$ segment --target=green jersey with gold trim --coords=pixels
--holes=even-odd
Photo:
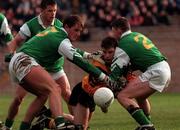
[[[55,62],[55,61],[61,57],[65,56],[74,63],[83,69],[87,72],[97,76],[99,76],[101,75],[101,71],[95,67],[90,64],[89,63],[89,62],[85,60],[84,61],[82,56],[77,50],[79,49],[75,49],[72,45],[68,37],[67,33],[64,28],[59,28],[55,26],[51,26],[53,27],[50,27],[44,31],[39,33],[35,36],[29,40],[18,49],[18,52],[23,52],[34,58],[39,64],[47,70],[51,70],[53,68],[51,68]]]
[[[30,20],[23,25],[20,29],[19,33],[26,41],[40,32],[44,31],[47,27],[44,26],[41,18],[40,15]],[[53,66],[49,67],[48,71],[51,72],[57,72],[61,70],[62,68],[63,70],[64,61],[64,57],[62,57],[59,59],[53,64],[51,65]],[[61,21],[56,18],[55,18],[53,22],[52,21],[51,26],[53,26],[62,27],[63,25]]]
[[[28,39],[34,36],[38,33],[43,31],[48,27],[45,27],[40,16],[40,15],[36,17],[35,17],[28,21],[24,24],[23,25],[20,29],[19,33],[23,38]],[[62,27],[63,25],[61,21],[56,18],[55,18],[53,22],[52,22],[50,26],[54,26],[54,25],[58,27]]]
[[[165,56],[163,56],[156,46],[155,46],[151,40],[142,34],[140,33],[128,31],[124,33],[118,42],[118,46],[115,52],[115,54],[112,66],[111,65],[112,72],[111,76],[114,78],[122,76],[123,72],[128,65],[130,64],[132,69],[137,70],[139,70],[143,72],[147,70],[147,68],[154,64],[155,64],[163,60],[166,60]]]

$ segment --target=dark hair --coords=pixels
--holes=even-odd
[[[101,48],[108,49],[114,47],[112,48],[116,48],[118,44],[116,39],[112,37],[111,37],[107,36],[109,37],[104,38],[101,43]]]
[[[117,28],[119,28],[124,32],[130,30],[130,25],[128,21],[125,17],[121,17],[117,19],[116,18],[113,22],[112,20],[111,27]]]
[[[45,8],[49,5],[53,5],[57,4],[56,0],[42,0],[41,3],[41,5],[40,5],[42,9],[47,9]]]
[[[82,21],[80,17],[81,16],[75,15],[71,15],[67,17],[66,17],[63,22],[63,28],[66,24],[68,27],[71,27],[78,23],[80,23],[83,28],[83,26]]]

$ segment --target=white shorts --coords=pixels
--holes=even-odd
[[[11,61],[9,65],[9,70],[10,76],[12,81],[17,82],[19,82],[20,83],[25,76],[30,72],[32,66],[36,66],[40,65],[35,61],[35,59],[26,54],[22,52],[14,54],[14,56],[13,56]],[[66,75],[63,69],[57,72],[51,73],[49,73],[52,77],[55,81],[56,80],[65,75]],[[28,60],[29,62],[30,63],[26,65],[22,63],[26,63],[24,62]]]
[[[160,92],[161,92],[165,89],[164,88],[168,87],[169,83],[171,79],[171,71],[169,65],[166,61],[162,61],[160,62],[155,64],[149,67],[148,68],[144,73],[142,73],[139,77],[142,82],[148,81],[149,82],[149,86],[154,89]]]
[[[60,71],[51,73],[52,72],[48,73],[51,75],[54,80],[56,80],[65,75],[66,75],[63,69],[61,70]]]
[[[9,64],[9,70],[10,76],[12,81],[17,82],[19,82],[20,83],[25,76],[30,72],[32,66],[36,66],[40,65],[35,61],[35,59],[26,54],[22,52],[18,53],[14,54],[14,55],[11,60]]]

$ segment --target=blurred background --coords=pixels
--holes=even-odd
[[[73,14],[79,14],[86,21],[84,31],[83,29],[82,35],[79,41],[75,43],[75,46],[83,49],[90,52],[93,52],[99,49],[101,40],[106,36],[111,34],[110,28],[110,24],[112,20],[121,16],[128,18],[132,27],[132,31],[140,32],[144,34],[149,37],[160,50],[167,58],[172,70],[172,80],[169,87],[165,92],[180,92],[180,85],[179,81],[180,77],[180,64],[179,60],[180,54],[180,0],[57,0],[58,5],[58,9],[56,17],[61,20],[68,15]],[[4,14],[7,17],[9,24],[14,36],[16,35],[23,23],[36,16],[40,13],[40,7],[41,0],[0,0],[0,12]],[[10,83],[10,81],[7,69],[7,65],[3,61],[4,48],[3,45],[0,45],[0,94],[13,93],[14,89]],[[65,72],[67,73],[71,86],[72,87],[81,80],[81,79],[86,73],[68,61],[66,59],[65,64]]]

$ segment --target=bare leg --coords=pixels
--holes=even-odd
[[[68,104],[71,93],[70,85],[68,79],[66,75],[61,76],[58,80],[57,78],[56,83],[58,83],[58,84],[61,89],[61,93],[63,98],[66,102],[68,107],[68,109],[71,115],[72,114],[73,114],[71,105]]]
[[[132,81],[121,91],[119,93],[117,97],[117,98],[119,102],[131,115],[140,125],[152,125],[151,121],[147,118],[143,111],[134,99],[138,99],[145,100],[156,91],[148,86],[149,85],[148,82],[140,82],[142,81],[138,78],[137,78]]]
[[[88,126],[89,118],[90,113],[89,108],[87,108],[78,103],[75,108],[74,119],[74,124],[77,125],[83,125],[84,129],[85,130],[87,130]]]
[[[148,99],[142,100],[144,99],[138,99],[140,98],[136,99],[137,102],[140,108],[143,109],[143,110],[145,114],[145,115],[149,116],[150,115],[150,111],[151,109],[150,103]]]
[[[56,117],[61,115],[62,116],[63,116],[63,112],[61,107],[58,106],[62,106],[61,97],[61,90],[58,90],[58,87],[54,88],[54,90],[50,93],[49,98],[49,103],[50,109],[52,113],[53,116]]]
[[[141,100],[145,100],[152,94],[157,90],[155,90],[153,89],[148,86],[148,82],[146,82],[142,83],[139,78],[136,78],[136,79],[129,83],[125,89],[124,89],[120,92],[119,93],[117,98],[119,102],[122,106],[126,108],[130,105],[132,105],[136,107],[139,107],[139,105],[132,99],[136,98],[134,99],[140,98]]]
[[[30,105],[25,116],[24,120],[22,121],[27,122],[32,122],[33,119],[37,113],[38,112],[39,112],[45,103],[47,99],[47,97],[45,96],[40,96],[36,97]],[[36,106],[36,107],[33,106],[37,105]]]
[[[18,114],[19,108],[19,107],[27,93],[28,92],[21,87],[19,86],[15,86],[17,87],[16,90],[15,96],[11,104],[10,105],[8,112],[8,114],[7,119],[14,120],[17,114]]]
[[[27,92],[21,87],[18,85],[16,87],[16,91],[15,96],[12,101],[10,105],[8,110],[8,114],[6,118],[5,125],[3,128],[3,130],[6,130],[12,128],[12,126],[14,122],[14,120],[16,116],[18,113],[20,104],[21,104],[23,100],[26,95]]]
[[[45,71],[42,67],[39,66],[35,66],[37,67],[32,67],[30,72],[25,76],[24,80],[26,83],[26,84],[22,86],[28,91],[36,95],[37,95],[37,97],[32,103],[30,106],[24,119],[24,122],[29,122],[29,124],[39,110],[42,108],[45,102],[45,100],[48,96],[48,94],[52,102],[50,103],[50,107],[53,115],[56,117],[62,116],[61,100],[59,91],[58,90],[58,86],[48,73],[49,72]],[[59,121],[62,122],[64,121]]]

